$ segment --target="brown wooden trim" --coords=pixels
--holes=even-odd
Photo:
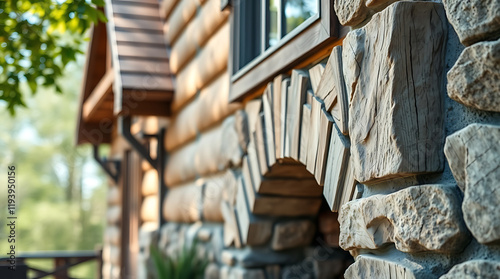
[[[229,99],[230,102],[243,100],[245,95],[266,83],[281,72],[290,70],[293,65],[298,63],[308,55],[311,55],[315,51],[333,39],[327,34],[319,21],[317,21],[306,30],[294,38],[281,48],[273,53],[266,59],[254,67],[244,75],[237,80],[232,82]]]
[[[91,94],[83,104],[83,117],[84,121],[89,121],[92,117],[99,109],[106,99],[107,99],[108,95],[112,93],[112,86],[114,79],[114,73],[112,69],[108,70],[101,80],[94,89]]]
[[[317,51],[321,50],[330,45],[338,38],[347,32],[347,28],[340,25],[333,10],[333,4],[334,0],[321,0],[320,18],[313,23],[271,54],[254,66],[244,74],[232,80],[229,99],[230,102],[241,102],[248,98],[250,94],[254,96],[256,90],[264,88],[266,83],[270,81],[278,74],[290,71],[291,69],[305,60],[315,55]],[[234,45],[233,47],[234,40],[230,39],[230,59],[232,61]],[[234,26],[234,16],[231,14],[231,25]],[[233,70],[233,64],[228,64],[230,70]],[[235,35],[232,30],[231,38]]]

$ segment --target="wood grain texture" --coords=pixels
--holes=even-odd
[[[345,190],[347,192],[352,191],[352,179],[346,179],[346,174],[349,162],[349,154],[350,144],[348,139],[340,132],[336,126],[332,130],[326,167],[326,173],[323,194],[331,210],[336,212],[340,209],[343,193]]]
[[[226,24],[213,35],[198,55],[184,68],[176,75],[176,92],[173,105],[173,110],[177,111],[191,99],[194,97],[198,90],[202,89],[218,76],[226,69],[229,49],[229,25]]]
[[[319,98],[315,97],[312,102],[311,107],[311,111],[309,133],[308,146],[307,150],[306,167],[309,172],[313,174],[315,173],[316,159],[317,151],[319,144],[320,121],[321,117],[323,103]]]
[[[318,87],[323,73],[325,70],[326,63],[319,63],[309,69],[309,71],[308,71],[312,89],[315,94],[317,94]]]
[[[169,17],[176,6],[180,0],[162,0],[160,4],[160,15],[165,21],[168,20]]]
[[[300,149],[300,153],[299,160],[303,165],[307,165],[308,146],[308,142],[310,134],[310,130],[311,120],[310,122],[311,114],[311,105],[309,104],[304,104],[303,107],[302,113],[301,132]]]
[[[351,153],[353,160],[356,180],[363,183],[423,173],[440,172],[443,168],[442,146],[443,142],[443,104],[442,81],[443,76],[446,33],[446,18],[441,4],[428,2],[398,2],[391,5],[383,11],[374,15],[371,21],[364,27],[351,31],[343,41],[343,65],[347,89],[351,100],[349,111],[349,132],[352,144]],[[432,34],[422,38],[421,34]],[[380,41],[375,38],[385,38]]]
[[[202,199],[202,184],[195,181],[191,181],[178,187],[170,189],[166,197],[163,201],[163,217],[166,221],[190,223],[201,220],[201,216],[200,212]]]
[[[290,78],[286,78],[281,81],[281,101],[280,124],[281,128],[280,137],[280,144],[281,148],[279,156],[276,157],[279,158],[284,158],[288,156],[288,155],[285,149],[286,149],[287,133],[286,129],[287,127],[286,123],[287,119],[287,109],[288,95],[290,84]]]
[[[174,187],[178,184],[188,180],[193,179],[197,176],[205,176],[219,172],[224,170],[231,166],[237,166],[241,164],[241,158],[243,154],[238,140],[238,136],[235,127],[234,117],[228,117],[219,125],[203,133],[197,141],[190,143],[171,153],[168,161],[166,167],[166,183],[169,187]]]
[[[268,85],[262,98],[263,99],[262,108],[264,116],[263,122],[263,126],[264,138],[265,143],[268,167],[273,166],[276,162],[276,155],[275,132],[273,118],[273,94],[274,92],[272,83],[268,83]]]
[[[249,206],[247,199],[246,192],[242,190],[246,187],[242,179],[238,180],[238,190],[236,204],[236,208],[238,224],[240,229],[241,237],[242,244],[246,245],[255,246],[262,245],[266,243],[270,238],[272,233],[272,222],[256,216],[250,211]]]
[[[349,99],[346,91],[342,65],[342,47],[339,46],[334,47],[326,65],[325,70],[318,86],[317,95],[324,101],[326,110],[331,113],[337,125],[343,134],[348,135],[348,109]]]
[[[272,107],[273,115],[274,130],[275,140],[276,158],[282,158],[282,123],[281,113],[282,109],[282,83],[286,76],[284,75],[279,75],[274,78],[273,83],[273,109]],[[286,104],[286,100],[284,103]]]
[[[227,99],[229,92],[229,77],[226,72],[218,77],[205,88],[201,90],[199,97],[195,99],[187,105],[174,116],[174,121],[172,121],[172,125],[167,132],[166,141],[166,150],[172,151],[188,141],[192,140],[196,135],[219,123],[225,118],[241,107],[241,104],[235,103],[228,103]]]
[[[329,150],[330,138],[332,131],[333,119],[331,115],[322,107],[320,115],[319,134],[319,144],[317,150],[315,166],[314,171],[314,175],[318,184],[323,186],[324,182],[327,165],[327,158]]]
[[[293,70],[291,77],[291,92],[289,92],[291,98],[287,98],[287,134],[290,139],[290,157],[298,161],[299,160],[300,140],[300,131],[301,125],[302,107],[305,102],[306,96],[306,92],[308,81],[308,77],[306,73],[302,71],[297,70]]]
[[[224,231],[223,229],[224,237],[223,235],[224,242],[224,246],[228,247],[234,244],[235,248],[241,248],[241,236],[236,214],[235,208],[227,202],[223,201],[221,204],[221,209],[220,209],[224,219]]]
[[[200,0],[183,0],[176,6],[171,15],[168,19],[168,27],[166,31],[166,36],[170,45],[173,45],[178,37],[182,31],[192,19],[195,15],[197,7],[200,5]]]

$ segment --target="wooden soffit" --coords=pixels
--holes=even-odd
[[[157,116],[169,116],[174,90],[174,77],[170,71],[168,46],[165,42],[159,4],[158,0],[106,0],[105,12],[108,19],[107,24],[99,23],[91,29],[91,40],[88,48],[80,104],[77,133],[77,144],[88,143],[98,144],[103,143],[110,143],[112,127],[115,122],[117,116],[130,115]]]

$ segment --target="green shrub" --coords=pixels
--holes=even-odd
[[[203,278],[205,269],[208,263],[207,259],[200,259],[197,254],[196,246],[198,245],[196,240],[190,245],[184,244],[183,248],[176,255],[167,255],[159,251],[159,250],[155,245],[151,245],[150,250],[151,258],[156,268],[156,274],[158,279],[194,279]]]

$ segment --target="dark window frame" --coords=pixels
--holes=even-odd
[[[241,101],[255,90],[261,87],[274,78],[274,76],[289,70],[294,66],[310,56],[317,50],[338,38],[340,33],[340,25],[333,10],[334,0],[320,0],[319,13],[309,18],[296,28],[282,38],[277,45],[270,47],[242,68],[235,72],[234,61],[235,47],[234,43],[237,39],[238,34],[236,31],[238,27],[238,23],[233,12],[230,16],[231,30],[231,41],[228,68],[231,74],[231,81],[229,102]]]

